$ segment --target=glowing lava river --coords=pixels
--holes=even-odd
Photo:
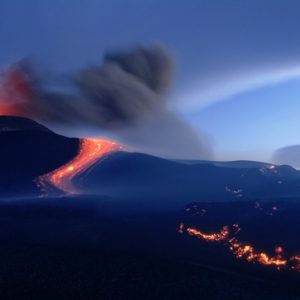
[[[186,233],[191,236],[194,236],[208,242],[222,242],[237,259],[243,259],[250,263],[254,263],[267,266],[271,266],[276,267],[277,270],[291,270],[300,271],[300,256],[289,256],[284,253],[284,249],[279,246],[275,247],[274,255],[270,255],[265,252],[255,249],[255,247],[247,243],[242,242],[236,237],[241,229],[238,224],[234,224],[231,226],[225,226],[218,232],[209,233],[205,233],[193,227],[187,227],[182,223],[180,223],[178,232],[182,234]]]
[[[81,139],[80,142],[79,152],[75,158],[64,165],[47,174],[43,175],[38,178],[38,185],[45,190],[50,186],[54,187],[68,194],[76,194],[80,192],[75,186],[73,182],[74,178],[81,174],[87,170],[99,160],[109,153],[123,149],[121,145],[111,141],[102,139],[97,139]]]

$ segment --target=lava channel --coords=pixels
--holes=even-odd
[[[300,256],[289,256],[284,253],[284,249],[281,246],[275,247],[275,255],[270,255],[264,252],[256,250],[254,246],[239,241],[236,236],[240,230],[239,224],[233,224],[232,227],[234,230],[230,233],[229,226],[225,226],[218,232],[209,233],[205,233],[195,228],[191,227],[186,227],[182,222],[179,226],[179,233],[183,234],[185,232],[191,236],[194,236],[208,242],[222,242],[237,259],[244,259],[250,263],[256,263],[261,265],[270,266],[276,267],[277,270],[283,270],[281,269],[300,271]]]
[[[81,174],[89,168],[100,159],[104,157],[105,155],[114,151],[123,150],[122,146],[114,142],[108,140],[100,139],[81,139],[80,142],[79,152],[75,158],[66,164],[58,168],[51,172],[41,176],[38,179],[38,184],[42,189],[47,190],[47,187],[51,186],[56,188],[68,194],[77,194],[80,192],[75,186],[73,182],[74,178]]]

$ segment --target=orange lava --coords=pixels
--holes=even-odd
[[[254,262],[259,263],[263,265],[271,265],[276,266],[279,270],[281,266],[282,267],[287,265],[288,261],[282,257],[283,250],[282,247],[276,247],[275,249],[276,255],[272,256],[268,255],[267,253],[263,252],[256,251],[254,247],[248,244],[244,244],[240,242],[235,238],[233,238],[228,241],[229,248],[234,255],[238,258],[243,258],[247,260],[249,262]],[[278,248],[280,248],[282,252],[278,253],[278,252]]]
[[[200,231],[194,228],[186,228],[186,232],[190,235],[193,235],[201,238],[207,241],[221,241],[227,239],[229,232],[228,227],[226,226],[224,226],[221,230],[220,232],[216,233],[207,234]]]
[[[71,194],[75,194],[79,193],[79,192],[73,183],[73,179],[77,176],[82,173],[90,167],[100,159],[107,154],[114,151],[121,150],[122,146],[114,142],[108,140],[98,139],[80,139],[80,147],[78,155],[72,160],[66,164],[51,172],[40,177],[39,182],[40,186],[46,188],[49,184],[66,193]]]
[[[283,269],[300,271],[300,256],[292,256],[288,257],[284,252],[283,248],[279,246],[275,247],[274,254],[273,256],[261,251],[256,250],[254,246],[239,241],[236,236],[240,230],[239,224],[233,224],[233,230],[231,233],[228,226],[224,226],[219,232],[207,234],[200,231],[200,230],[190,227],[185,227],[182,222],[179,227],[179,233],[183,233],[185,232],[191,236],[195,236],[209,242],[218,242],[223,241],[228,248],[230,252],[232,252],[235,257],[239,259],[244,259],[249,262],[269,266],[274,266],[279,270]]]

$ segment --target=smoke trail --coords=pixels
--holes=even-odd
[[[54,91],[44,85],[42,81],[35,78],[28,67],[21,67],[21,71],[25,74],[30,87],[30,97],[24,97],[26,101],[15,103],[12,108],[16,115],[26,116],[46,124],[53,124],[65,127],[80,126],[91,126],[107,130],[125,141],[153,154],[175,158],[196,158],[207,159],[211,158],[211,151],[207,141],[201,139],[186,122],[167,110],[166,94],[172,80],[174,67],[172,60],[165,49],[159,45],[149,47],[139,47],[127,52],[108,53],[104,57],[102,65],[89,66],[82,70],[74,76],[72,89],[64,89],[67,91]]]
[[[300,145],[294,145],[292,146],[288,146],[278,149],[274,152],[272,156],[271,161],[276,164],[282,164],[289,165],[295,168],[299,169],[300,167]]]

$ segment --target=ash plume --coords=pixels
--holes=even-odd
[[[15,114],[32,118],[44,124],[70,128],[87,126],[98,128],[118,137],[126,143],[147,152],[166,157],[178,158],[211,159],[211,150],[209,144],[205,138],[200,138],[190,126],[178,116],[168,111],[167,106],[167,92],[172,81],[174,68],[172,59],[163,47],[157,45],[149,47],[138,47],[128,52],[114,52],[106,54],[101,65],[88,66],[73,76],[71,88],[54,90],[45,85],[42,79],[32,75],[30,68],[21,66],[21,70],[25,76],[30,88],[30,96],[23,101],[13,104],[13,110]]]
[[[280,148],[275,151],[274,152],[272,156],[271,161],[276,164],[282,164],[289,165],[295,168],[299,169],[300,167],[300,145],[291,145],[293,146],[288,146]]]

